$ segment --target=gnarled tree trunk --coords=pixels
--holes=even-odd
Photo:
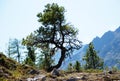
[[[58,62],[59,63],[54,66],[51,66],[50,69],[49,67],[47,71],[50,72],[55,68],[57,69],[61,66],[63,61],[64,61],[65,57],[66,50],[61,50],[61,56]]]

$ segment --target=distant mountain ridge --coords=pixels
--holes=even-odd
[[[99,51],[99,56],[101,56],[104,60],[106,66],[111,66],[109,67],[115,66],[120,67],[120,63],[119,65],[118,63],[120,59],[120,27],[119,27],[114,31],[109,31],[105,33],[102,37],[98,39],[99,38],[95,39],[97,38],[93,39],[92,43],[93,42],[95,49]]]
[[[105,66],[111,67],[116,66],[120,68],[120,63],[119,65],[120,61],[120,27],[119,27],[114,31],[109,31],[105,32],[103,36],[102,37],[98,37],[98,36],[93,39],[92,41],[96,50],[97,52],[98,50],[98,54],[104,61]],[[67,65],[70,61],[72,63],[73,63],[77,60],[81,62],[82,63],[83,63],[82,59],[86,52],[86,50],[88,46],[87,44],[83,46],[82,49],[78,50],[78,52],[75,52],[77,53],[73,55],[71,59],[67,58],[65,62],[66,63],[67,63],[67,64],[62,64],[64,65],[61,67],[67,67]]]

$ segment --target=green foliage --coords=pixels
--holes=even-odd
[[[40,69],[43,69],[47,71],[49,67],[50,68],[54,62],[53,58],[52,60],[52,56],[49,48],[48,50],[47,48],[43,50],[42,51],[40,56],[39,65]]]
[[[69,63],[67,68],[67,72],[80,72],[82,70],[81,65],[79,61],[76,61],[74,65],[71,63]]]
[[[67,72],[73,72],[73,68],[74,70],[73,65],[72,63],[71,63],[69,63],[67,68]]]
[[[96,52],[92,43],[90,43],[88,48],[86,54],[83,59],[84,60],[86,61],[85,68],[88,69],[102,69],[103,67],[103,61],[97,54],[97,52]]]
[[[27,50],[28,50],[26,59],[25,59],[24,63],[32,66],[35,66],[36,57],[35,48],[30,46],[27,46]]]
[[[35,48],[33,47],[27,46],[28,52],[28,57],[35,63],[36,56],[35,53]]]
[[[31,66],[35,66],[35,63],[30,59],[32,58],[27,57],[24,61],[23,65],[24,64],[27,64]]]
[[[84,72],[91,73],[99,73],[103,72],[103,70],[97,69],[85,69]]]
[[[76,72],[80,72],[81,70],[81,65],[79,61],[76,61],[75,65],[73,66]]]
[[[119,69],[115,66],[113,66],[112,69],[113,72],[117,72],[118,70]]]
[[[37,21],[42,22],[43,25],[52,25],[56,23],[57,24],[60,23],[59,21],[61,21],[64,22],[66,20],[64,19],[64,12],[65,12],[65,10],[64,7],[60,7],[57,4],[54,3],[52,5],[51,4],[48,4],[45,6],[45,8],[43,12],[44,12],[44,14],[41,13],[37,15],[40,19]],[[58,20],[60,20],[58,21]]]
[[[66,22],[65,17],[64,15],[65,11],[64,7],[60,6],[56,5],[58,4],[52,3],[54,4],[48,4],[46,5],[44,11],[43,9],[43,13],[40,13],[36,16],[39,18],[38,22],[40,22],[42,24],[39,29],[38,29],[33,33],[32,33],[24,39],[23,40],[23,44],[26,45],[31,46],[35,46],[41,48],[43,50],[45,48],[49,48],[53,50],[54,51],[53,54],[55,54],[55,51],[59,50],[57,49],[61,50],[61,56],[57,65],[53,66],[50,67],[50,71],[51,70],[54,68],[59,68],[64,60],[65,58],[66,57],[70,55],[73,51],[75,49],[79,49],[81,46],[81,41],[78,40],[76,36],[77,36],[78,32],[78,29],[75,28],[71,25],[67,23]]]

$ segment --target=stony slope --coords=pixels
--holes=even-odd
[[[21,79],[25,79],[32,76],[36,74],[39,74],[39,71],[30,66],[26,65],[22,65],[11,59],[6,57],[4,54],[0,53],[0,81],[7,81],[7,80],[11,81],[15,81],[16,79],[16,81]]]

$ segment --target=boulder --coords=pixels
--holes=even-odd
[[[108,71],[109,75],[110,74],[114,73],[112,71]]]

